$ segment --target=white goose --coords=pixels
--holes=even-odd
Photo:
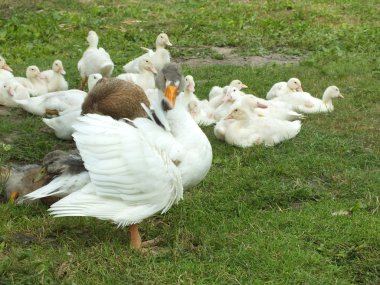
[[[45,75],[42,74],[37,66],[29,66],[26,70],[26,78],[22,77],[14,77],[14,80],[18,81],[20,83],[29,90],[30,95],[33,96],[37,96],[42,94],[46,94],[48,91],[47,83],[47,79]]]
[[[53,63],[52,68],[51,70],[47,70],[42,72],[41,73],[46,76],[47,80],[48,93],[49,92],[60,91],[64,90],[68,90],[68,83],[65,79],[64,76],[66,73],[63,66],[62,61],[56,59]]]
[[[334,86],[329,86],[325,91],[321,99],[313,97],[309,93],[305,92],[297,92],[287,95],[282,96],[274,99],[274,100],[281,101],[291,104],[294,109],[300,112],[307,113],[313,113],[330,112],[334,110],[334,105],[333,107],[332,99],[337,98],[344,98],[340,91],[338,87]]]
[[[185,77],[185,87],[184,91],[178,96],[177,100],[186,106],[189,112],[197,124],[207,126],[215,123],[214,114],[214,109],[210,107],[207,100],[199,100],[197,96],[194,94],[195,88],[195,83],[193,78],[190,74]]]
[[[50,119],[46,118],[42,119],[45,124],[54,130],[56,137],[65,140],[72,140],[72,135],[74,131],[72,126],[76,120],[81,115],[82,109],[81,104],[67,109],[61,112],[59,112],[59,116]],[[88,88],[90,92],[95,85],[102,77],[100,74],[91,74],[88,79]]]
[[[257,144],[263,144],[266,146],[272,146],[285,140],[293,138],[299,133],[301,126],[300,120],[291,122],[287,121],[253,115],[243,106],[234,109],[224,120],[233,120],[227,126],[224,134],[226,143],[242,147],[248,147]]]
[[[82,58],[79,61],[77,66],[81,76],[82,80],[82,89],[83,91],[87,80],[89,75],[98,73],[105,77],[110,77],[112,73],[114,68],[114,64],[111,59],[109,54],[102,48],[98,48],[98,44],[99,38],[95,31],[90,31],[87,37],[87,41],[89,45],[87,49],[83,54]]]
[[[212,87],[211,92],[210,90],[209,97],[210,105],[214,108],[218,107],[222,102],[222,99],[226,92],[229,86],[230,87],[234,87],[240,90],[244,88],[246,88],[248,87],[239,80],[232,80],[228,86],[222,87],[216,86]]]
[[[154,89],[155,87],[155,74],[157,74],[157,71],[153,64],[151,60],[146,58],[140,58],[139,63],[139,73],[126,73],[118,75],[117,78],[132,82],[138,85],[144,89],[144,91],[148,89]]]
[[[292,78],[287,81],[289,82],[279,82],[273,85],[269,91],[268,92],[266,98],[269,100],[280,96],[289,94],[293,92],[303,92],[301,83],[299,79],[295,78]]]
[[[172,46],[166,33],[162,33],[157,36],[156,43],[156,51],[150,50],[152,49],[143,48],[147,53],[131,61],[123,66],[124,72],[135,73],[139,73],[139,62],[141,58],[146,58],[150,59],[155,67],[158,71],[162,69],[165,64],[170,62],[170,55],[169,51],[164,48],[167,46]]]
[[[6,63],[5,59],[1,56],[0,57],[0,82],[14,77],[12,71],[13,73],[13,71],[10,66]]]
[[[211,165],[212,157],[212,151],[211,146],[206,136],[190,116],[183,105],[178,104],[161,119],[167,119],[171,132],[166,131],[149,119],[139,118],[130,123],[114,120],[109,117],[94,114],[90,114],[78,119],[78,123],[74,125],[75,132],[73,136],[89,174],[90,182],[80,190],[67,196],[51,206],[50,211],[55,216],[89,216],[112,221],[120,226],[130,225],[131,241],[131,247],[139,249],[142,245],[138,229],[138,223],[158,212],[164,213],[176,202],[182,198],[183,190],[200,182],[206,175]],[[176,87],[169,85],[165,93],[166,99],[158,98],[156,107],[162,106],[162,100],[168,101],[170,105],[174,107]],[[32,199],[38,195],[38,190],[26,196]]]

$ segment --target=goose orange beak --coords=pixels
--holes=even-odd
[[[169,107],[173,108],[175,104],[177,93],[178,88],[176,86],[170,85],[166,88],[165,92],[165,96],[168,100],[171,106]]]

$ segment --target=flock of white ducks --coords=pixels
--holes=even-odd
[[[0,104],[23,108],[27,111],[40,116],[48,114],[56,117],[42,120],[55,131],[56,136],[62,139],[74,139],[80,154],[79,160],[85,167],[77,173],[63,172],[43,187],[25,196],[29,200],[54,195],[65,197],[51,206],[50,211],[54,216],[89,216],[112,221],[120,226],[130,226],[132,248],[141,248],[143,244],[138,231],[138,222],[157,213],[164,213],[183,197],[183,190],[198,184],[208,173],[212,160],[212,149],[207,137],[198,125],[215,125],[214,132],[217,138],[230,144],[243,147],[261,144],[271,146],[294,137],[299,133],[304,113],[329,112],[333,110],[332,99],[343,97],[336,86],[327,87],[322,100],[313,97],[302,89],[300,80],[292,78],[287,82],[276,83],[267,94],[267,100],[242,92],[247,86],[239,80],[233,80],[229,85],[222,87],[216,86],[211,89],[207,99],[201,100],[195,95],[195,82],[191,74],[183,77],[179,66],[170,62],[170,54],[166,47],[172,45],[167,35],[163,33],[156,38],[156,51],[144,48],[146,53],[123,66],[125,73],[112,80],[112,84],[126,84],[146,94],[149,104],[138,102],[133,106],[119,106],[123,108],[144,108],[147,117],[128,118],[117,120],[109,113],[83,115],[82,103],[92,97],[91,90],[96,86],[106,85],[113,72],[114,65],[109,54],[102,48],[98,48],[99,37],[91,30],[86,38],[89,46],[77,64],[82,81],[82,90],[88,79],[90,95],[83,91],[75,89],[68,89],[62,62],[55,59],[51,70],[41,72],[37,66],[28,66],[25,78],[13,77],[12,70],[0,56]],[[114,105],[121,105],[122,101],[115,100]],[[135,94],[120,94],[132,98]]]

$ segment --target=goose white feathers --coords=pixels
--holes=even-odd
[[[47,79],[45,75],[42,74],[37,66],[28,66],[26,72],[26,78],[22,77],[14,77],[14,80],[18,81],[20,83],[29,90],[30,95],[33,96],[37,96],[42,94],[46,94],[48,91],[47,83]]]
[[[146,58],[150,59],[157,70],[161,70],[166,63],[170,62],[170,55],[169,51],[164,48],[167,46],[172,46],[172,45],[167,34],[162,33],[157,36],[156,41],[156,50],[154,51],[150,49],[143,48],[147,53],[131,61],[123,66],[124,71],[128,73],[139,73],[139,63],[142,58]]]
[[[303,92],[301,82],[299,79],[295,78],[291,78],[286,82],[279,82],[273,85],[269,91],[268,92],[266,97],[268,100],[271,99],[294,92]]]
[[[61,60],[55,60],[52,65],[52,69],[41,72],[41,74],[45,76],[47,80],[47,84],[48,92],[51,92],[64,90],[68,90],[68,84],[64,77],[66,73],[64,69],[63,64]]]
[[[118,75],[117,78],[132,82],[138,85],[145,90],[151,89],[155,88],[155,74],[157,74],[157,71],[153,64],[151,60],[147,58],[141,58],[139,61],[139,73],[126,73]]]
[[[82,80],[82,90],[84,89],[87,79],[90,74],[94,74],[98,73],[105,77],[111,77],[114,67],[114,65],[108,52],[107,52],[102,48],[98,48],[98,43],[99,39],[97,33],[93,31],[90,31],[87,37],[87,41],[89,46],[83,54],[81,59],[79,61],[77,66],[81,76]]]
[[[14,77],[13,73],[12,73],[13,71],[10,66],[6,63],[5,59],[1,56],[0,57],[0,82]]]
[[[294,109],[300,112],[305,113],[313,113],[330,112],[334,110],[334,106],[333,105],[332,100],[336,98],[344,98],[340,91],[338,87],[334,86],[329,86],[323,94],[322,99],[316,98],[312,96],[306,92],[296,92],[279,97],[274,99],[274,100],[278,101],[282,101],[291,104]]]
[[[102,219],[111,220],[119,226],[125,226],[138,223],[158,212],[164,213],[176,202],[182,198],[183,189],[178,169],[165,152],[148,142],[138,128],[124,122],[116,121],[109,117],[93,114],[89,114],[80,118],[75,126],[74,138],[83,160],[91,178],[91,182],[80,190],[64,198],[51,206],[50,211],[54,216],[90,216]]]

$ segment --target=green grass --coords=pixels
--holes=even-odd
[[[212,143],[214,156],[212,168],[201,184],[185,193],[184,200],[165,215],[147,219],[142,225],[143,239],[149,239],[160,235],[163,240],[157,253],[137,253],[129,249],[128,229],[117,229],[110,222],[87,218],[51,218],[43,205],[19,206],[4,204],[0,206],[0,284],[378,284],[380,280],[380,222],[379,218],[380,174],[380,116],[379,94],[380,64],[380,8],[377,1],[278,1],[168,1],[162,2],[142,1],[98,1],[94,4],[82,4],[76,1],[5,1],[0,7],[0,35],[1,53],[19,76],[23,75],[28,65],[35,64],[46,70],[57,56],[63,61],[71,87],[79,87],[79,75],[75,65],[86,47],[85,38],[89,28],[99,32],[101,46],[109,51],[116,65],[116,74],[120,73],[123,63],[141,53],[139,46],[152,47],[156,35],[164,29],[174,45],[170,50],[174,58],[215,56],[210,46],[230,46],[240,55],[273,54],[300,55],[304,58],[299,65],[280,66],[271,64],[261,67],[217,65],[194,68],[184,67],[185,74],[193,74],[196,82],[196,94],[204,99],[212,86],[223,85],[238,77],[249,86],[249,91],[263,97],[274,82],[282,81],[294,76],[301,78],[304,89],[319,97],[328,85],[338,85],[346,99],[335,102],[336,110],[330,114],[310,115],[304,120],[302,130],[296,138],[272,148],[259,146],[246,149],[235,148],[215,139],[212,127],[203,128]],[[50,150],[74,148],[73,143],[64,142],[40,130],[45,127],[39,118],[19,110],[11,110],[11,116],[0,116],[0,141],[12,146],[8,151],[0,147],[0,164],[38,162]],[[351,215],[341,216],[331,215],[340,210],[350,211]]]

